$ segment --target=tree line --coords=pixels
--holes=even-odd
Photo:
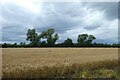
[[[55,30],[51,28],[52,29],[49,29],[40,33],[40,34],[37,33],[35,29],[28,29],[27,34],[26,32],[26,36],[27,38],[25,39],[31,43],[27,44],[24,42],[20,42],[20,44],[15,43],[13,44],[3,43],[5,44],[0,44],[0,46],[4,48],[9,47],[120,47],[120,44],[106,44],[100,43],[102,44],[98,43],[100,44],[96,43],[93,43],[93,39],[94,40],[97,38],[93,35],[89,34],[79,34],[77,38],[77,43],[73,43],[72,39],[68,38],[63,42],[61,43],[57,43],[56,45],[56,42],[59,38],[59,36],[56,32],[55,34]]]

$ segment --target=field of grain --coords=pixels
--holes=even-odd
[[[33,75],[31,76],[32,78],[34,74],[34,78],[35,77],[39,77],[43,74],[40,73],[40,69],[41,71],[43,67],[49,71],[46,73],[48,76],[48,72],[49,72],[52,67],[53,70],[52,66],[54,66],[54,68],[59,65],[60,66],[62,66],[61,70],[64,67],[61,65],[66,65],[68,66],[76,64],[84,64],[88,63],[97,62],[94,64],[97,65],[96,63],[102,61],[106,61],[105,66],[106,64],[106,66],[110,64],[114,66],[114,63],[117,65],[118,55],[118,49],[116,48],[6,48],[2,49],[2,50],[2,56],[3,66],[2,64],[3,70],[3,77],[22,77],[24,76],[20,74],[29,74],[28,76]],[[37,75],[35,76],[32,69],[36,69],[37,70],[36,73]],[[31,72],[31,70],[33,74],[30,74]],[[52,75],[50,76],[49,74],[49,77],[52,77]],[[101,62],[102,66],[104,66]],[[63,72],[58,72],[61,73]],[[94,65],[93,63],[92,65]],[[43,72],[45,73],[45,71]],[[15,75],[16,74],[18,75]]]

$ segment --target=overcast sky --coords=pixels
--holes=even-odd
[[[2,38],[3,42],[7,42],[11,43],[18,42],[26,42],[26,33],[29,28],[35,28],[37,31],[39,33],[50,28],[54,28],[56,32],[57,32],[59,36],[59,40],[56,42],[63,42],[66,38],[70,38],[75,42],[77,42],[77,38],[79,34],[87,33],[89,34],[93,34],[96,38],[95,42],[100,43],[117,43],[118,41],[118,3],[116,2],[71,2],[39,2],[39,0],[23,0],[25,1],[19,0],[2,0],[4,1],[0,3],[0,7],[2,7],[2,14],[0,14],[0,21],[2,21]]]

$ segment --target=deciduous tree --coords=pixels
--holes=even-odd
[[[26,35],[27,35],[27,39],[25,40],[30,41],[30,45],[33,46],[39,46],[39,39],[40,39],[38,35],[39,34],[37,34],[35,29],[29,29]]]
[[[46,39],[47,39],[47,43],[50,47],[51,46],[55,45],[55,43],[58,39],[59,37],[57,33],[55,35],[55,33],[54,29],[48,29],[47,31],[43,31],[40,35],[41,38]]]

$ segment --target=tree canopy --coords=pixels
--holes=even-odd
[[[52,46],[54,46],[56,41],[57,41],[59,37],[57,33],[55,33],[54,29],[49,29],[46,31],[44,31],[40,34],[36,33],[36,30],[34,29],[28,29],[27,35],[27,39],[25,40],[30,41],[30,45],[35,46],[40,46],[42,43],[42,45],[47,44],[47,45]],[[41,39],[46,39],[46,41],[41,41]],[[47,42],[48,43],[46,43],[46,42]]]
[[[85,45],[92,44],[92,41],[96,39],[94,35],[83,34],[79,34],[81,35],[78,35],[78,37],[77,41],[79,45]]]
[[[50,47],[51,46],[55,45],[55,43],[58,39],[59,37],[57,33],[55,33],[54,29],[48,29],[47,31],[43,31],[40,35],[41,38],[46,39],[47,39],[47,43]]]
[[[29,41],[30,41],[30,45],[33,46],[38,46],[39,44],[39,38],[38,34],[37,34],[35,29],[28,29],[28,31],[26,35],[27,35],[27,36],[26,40]]]
[[[72,39],[68,38],[63,42],[64,47],[65,46],[72,46],[73,44]]]
[[[96,43],[93,43],[93,40],[97,39],[96,38],[94,35],[90,34],[79,34],[77,38],[77,43],[73,43],[72,39],[68,38],[63,42],[56,44],[56,42],[59,38],[58,34],[54,32],[56,31],[55,30],[51,28],[47,30],[42,32],[38,32],[40,33],[38,34],[35,29],[28,29],[27,33],[26,34],[27,38],[26,36],[26,40],[30,42],[31,43],[27,44],[24,42],[20,42],[20,44],[16,43],[12,44],[4,43],[5,44],[0,44],[1,45],[3,46],[1,47],[120,47],[120,44],[108,44],[98,43],[100,44]]]

